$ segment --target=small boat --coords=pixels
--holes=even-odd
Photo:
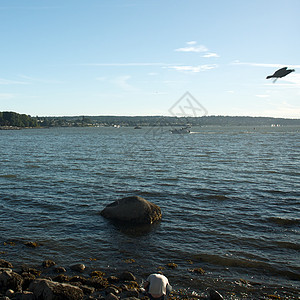
[[[141,129],[143,128],[139,126],[135,126],[134,129]]]
[[[185,126],[187,127],[183,127],[179,129],[175,129],[171,130],[171,133],[174,134],[189,134],[190,132],[189,127]]]

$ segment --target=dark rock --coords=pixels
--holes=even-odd
[[[161,220],[161,216],[162,216],[160,207],[148,201],[141,197],[137,196],[133,196],[131,197],[127,197],[116,201],[108,205],[102,210],[100,214],[104,217],[111,220],[115,221],[124,222],[131,224],[152,224],[157,221]]]
[[[124,272],[119,276],[120,280],[127,281],[135,281],[136,279],[136,277],[130,272],[126,271]]]
[[[8,289],[5,294],[7,296],[10,298],[12,298],[15,293],[12,289]]]
[[[105,298],[105,300],[118,300],[119,298],[115,295],[111,293],[109,293]]]
[[[104,272],[95,270],[96,271],[92,271],[90,275],[91,277],[95,277],[93,276],[98,277],[102,277],[106,274]]]
[[[18,292],[22,290],[23,279],[22,276],[14,272],[10,269],[3,269],[1,270],[0,271],[0,290],[5,290],[11,289]]]
[[[83,272],[85,270],[86,266],[83,264],[75,264],[70,267],[73,271],[79,272]]]
[[[80,287],[85,295],[94,293],[95,292],[95,288],[84,285],[81,285]]]
[[[111,293],[115,295],[119,294],[120,292],[118,288],[114,286],[110,286],[106,288],[105,291],[106,294],[110,294]]]
[[[112,283],[116,283],[120,281],[120,279],[118,277],[114,276],[110,276],[107,278],[108,282]]]
[[[54,281],[62,283],[69,282],[69,277],[63,274],[61,274],[53,278],[53,282]]]
[[[33,293],[28,291],[23,291],[21,294],[20,292],[15,294],[13,299],[16,300],[35,300],[35,297]]]
[[[223,296],[217,291],[212,289],[211,289],[209,293],[210,293],[210,300],[224,300]]]
[[[63,267],[55,267],[54,270],[56,273],[65,273],[66,271],[67,270]]]
[[[0,268],[13,268],[13,265],[9,262],[2,259],[0,259]]]
[[[39,246],[40,245],[36,242],[30,242],[32,241],[28,242],[25,242],[24,245],[30,248],[35,248]]]
[[[79,276],[74,276],[70,278],[69,281],[72,282],[79,282],[83,284],[86,284],[87,280],[85,277]]]
[[[126,290],[123,294],[122,292],[122,298],[127,298],[132,297],[139,298],[139,292],[136,290],[131,290],[127,291]]]
[[[84,295],[83,296],[83,291],[78,287],[68,284],[64,283],[60,283],[43,279],[36,279],[36,280],[32,282],[29,288],[29,291],[33,292],[34,295],[36,299],[51,300],[82,300]]]
[[[36,276],[33,274],[24,272],[20,275],[23,277],[23,281],[22,290],[26,290],[29,286],[32,281],[35,280]]]
[[[109,285],[108,281],[106,279],[99,277],[93,277],[88,279],[87,279],[85,284],[88,286],[96,288],[97,290],[105,288]]]
[[[41,271],[34,268],[29,267],[25,265],[22,265],[22,272],[24,273],[28,273],[32,274],[36,276],[39,276],[41,273]]]
[[[44,268],[48,268],[57,264],[52,260],[46,260],[44,261],[43,261],[42,265]]]

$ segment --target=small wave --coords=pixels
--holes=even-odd
[[[194,255],[194,260],[200,260],[207,263],[233,268],[249,268],[258,270],[262,270],[266,271],[267,270],[275,275],[283,275],[293,280],[300,280],[300,276],[297,268],[291,269],[290,270],[286,269],[282,269],[281,267],[277,267],[266,262],[256,260],[252,259],[242,259],[235,257],[229,257],[231,256],[226,257],[217,255],[207,254],[202,254]]]
[[[205,197],[209,199],[220,200],[225,200],[229,199],[227,196],[223,195],[209,195]]]
[[[278,225],[284,226],[299,225],[300,223],[300,219],[291,219],[276,217],[271,217],[266,220],[269,222],[274,223]]]
[[[300,244],[293,243],[291,242],[275,241],[275,244],[278,246],[276,247],[290,249],[300,251]]]

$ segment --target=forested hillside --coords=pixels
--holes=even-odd
[[[22,127],[20,128],[27,127],[36,127],[37,125],[37,120],[28,115],[24,114],[19,114],[15,112],[0,112],[0,126],[15,127]]]

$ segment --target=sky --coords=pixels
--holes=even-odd
[[[291,118],[300,118],[300,0],[294,0],[149,0],[0,0],[0,111],[13,111],[34,116],[114,115],[131,116],[155,115],[200,116],[206,115],[259,116]],[[296,70],[292,73],[274,82],[265,78],[285,66]]]

